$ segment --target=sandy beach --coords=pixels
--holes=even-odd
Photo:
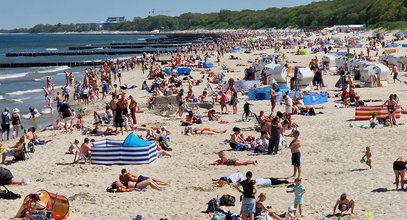
[[[146,109],[148,93],[140,88],[146,76],[139,67],[133,71],[123,72],[123,83],[137,86],[137,88],[126,91],[126,95],[132,95],[138,102],[142,113],[137,113],[138,123],[153,126],[164,126],[172,132],[170,144],[173,149],[174,156],[170,158],[160,158],[151,164],[147,165],[106,166],[89,164],[72,164],[73,156],[64,154],[75,138],[82,142],[85,137],[77,130],[67,134],[61,131],[48,131],[40,133],[40,139],[53,141],[45,145],[37,147],[32,159],[4,166],[12,171],[15,178],[20,179],[24,177],[31,179],[31,184],[24,186],[11,186],[7,188],[24,196],[42,189],[69,197],[71,216],[71,220],[100,219],[131,219],[137,215],[142,215],[145,220],[167,218],[171,220],[210,219],[206,213],[207,203],[211,198],[228,194],[235,196],[237,200],[234,207],[222,207],[238,213],[242,204],[238,201],[240,193],[231,186],[219,187],[212,184],[212,180],[238,172],[244,174],[248,171],[252,171],[255,178],[260,177],[271,177],[286,178],[292,176],[291,155],[289,148],[276,155],[258,155],[245,151],[231,151],[231,148],[223,143],[225,139],[229,139],[233,127],[248,128],[254,127],[254,122],[241,122],[242,106],[249,97],[239,94],[238,114],[222,114],[221,119],[230,123],[224,124],[204,118],[204,123],[193,127],[227,130],[226,134],[194,136],[185,136],[179,122],[185,119],[175,116],[176,109],[168,116],[162,116]],[[328,103],[322,105],[323,109],[316,110],[324,113],[313,116],[293,115],[293,122],[298,123],[302,145],[302,183],[306,188],[303,219],[320,219],[331,214],[336,201],[343,192],[347,193],[349,198],[356,200],[356,214],[344,219],[365,219],[364,214],[368,211],[373,213],[375,219],[405,219],[405,192],[395,191],[392,163],[399,156],[407,156],[405,144],[405,135],[407,131],[407,121],[404,115],[397,121],[404,124],[394,128],[385,128],[364,129],[348,124],[358,125],[367,124],[367,121],[352,121],[355,117],[355,108],[337,108],[339,98],[330,98]],[[122,167],[134,174],[155,177],[172,184],[163,191],[157,191],[150,188],[146,192],[109,193],[105,190],[112,182],[118,180]],[[383,104],[393,92],[399,96],[401,106],[405,106],[407,98],[407,86],[403,83],[393,84],[393,80],[389,77],[389,86],[377,88],[356,88],[362,99],[380,99],[384,101],[367,105]],[[261,54],[274,54],[274,48],[246,54],[234,54],[239,60],[229,60],[230,55],[226,54],[220,61],[236,72],[226,73],[226,78],[244,78],[244,69]],[[286,192],[287,188],[260,188],[258,192],[266,193],[268,197],[266,204],[272,204],[273,210],[283,214],[294,201],[294,195]],[[228,157],[246,160],[258,160],[258,166],[215,166],[211,163],[218,159],[217,153],[222,150],[227,150]],[[22,204],[23,199],[0,201],[0,216],[13,218]],[[288,65],[306,66],[316,55],[320,60],[324,54],[294,55],[295,49],[281,51],[286,54],[288,60],[297,62]],[[270,114],[270,101],[250,101],[252,111],[258,114],[262,110]],[[364,154],[365,146],[371,146],[373,155],[373,169],[369,170],[367,166],[359,161]],[[324,75],[324,81],[328,87],[323,89],[333,94],[338,92],[334,85],[340,76]],[[89,113],[85,120],[89,124],[93,122],[92,117],[93,110],[104,112],[104,101],[100,100],[89,107]],[[206,83],[194,87],[195,95],[201,94]],[[259,137],[259,133],[253,130],[242,132],[247,136]],[[124,140],[129,133],[123,135],[111,136],[107,138]],[[192,76],[196,79],[203,77],[199,71],[193,71]],[[406,72],[400,72],[399,77],[401,81],[407,80]],[[218,74],[223,70],[216,63],[213,71]],[[199,114],[206,116],[207,110],[200,108]],[[276,110],[284,111],[284,106],[277,105]],[[15,140],[2,143],[6,146],[13,144]],[[219,113],[221,107],[217,105],[213,108]],[[217,58],[211,58],[210,62],[215,62]],[[188,89],[185,81],[183,89]],[[285,138],[289,143],[293,138]],[[97,141],[104,137],[95,137]],[[362,48],[364,54],[367,48]],[[400,52],[406,52],[404,47]]]

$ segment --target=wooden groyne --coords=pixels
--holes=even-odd
[[[127,51],[79,51],[71,52],[73,51],[63,52],[16,52],[6,53],[5,56],[10,57],[26,56],[27,57],[48,56],[67,56],[88,55],[114,55],[125,54],[150,53],[156,51],[154,50],[129,50]],[[176,49],[162,49],[164,50],[159,50],[163,53],[172,52],[176,51]]]

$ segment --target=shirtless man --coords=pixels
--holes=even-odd
[[[82,154],[87,157],[90,157],[91,153],[91,147],[89,146],[90,142],[89,138],[85,138],[84,141],[85,142],[81,145],[80,149],[79,149]]]
[[[134,97],[130,95],[129,98],[130,102],[129,107],[131,115],[133,121],[133,125],[137,124],[136,115],[137,105],[137,101],[133,98]]]
[[[299,137],[300,133],[298,130],[294,130],[292,134],[292,135],[294,138],[294,140],[290,143],[289,148],[291,149],[292,157],[291,162],[292,160],[292,164],[294,167],[294,171],[292,177],[296,177],[298,170],[298,178],[302,177],[301,176],[301,169],[300,165],[301,165],[300,161],[301,155],[300,148],[301,150],[301,143]]]

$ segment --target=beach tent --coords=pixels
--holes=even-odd
[[[380,119],[386,119],[384,118],[388,117],[388,113],[387,106],[382,105],[380,106],[361,106],[356,108],[355,111],[355,120],[368,120],[372,117],[372,113],[375,112],[377,113],[376,117]],[[396,117],[397,119],[401,117],[401,108],[402,107],[398,106],[396,108]]]
[[[306,50],[302,49],[300,50],[299,51],[299,55],[307,55],[308,53]]]
[[[261,87],[249,89],[249,94],[248,92],[249,100],[270,100],[270,89],[273,87],[269,86],[267,87]],[[288,92],[291,90],[287,87],[279,87],[277,93],[280,94],[285,94],[288,90]]]
[[[167,68],[163,71],[167,74],[170,75],[171,73],[171,71],[172,73],[175,69],[176,71],[179,75],[190,75],[191,71],[191,69],[186,67],[181,67],[179,68],[171,69],[173,68]]]
[[[312,92],[308,94],[303,96],[304,105],[307,106],[316,105],[321,104],[328,103],[328,94],[324,93],[320,93]]]
[[[107,165],[128,165],[149,164],[155,161],[157,157],[157,147],[155,142],[152,143],[141,139],[133,133],[130,133],[125,140],[115,140],[107,139],[94,142],[92,149],[91,156],[91,160],[92,164]]]
[[[203,68],[213,68],[213,63],[209,62],[204,62],[203,64]]]
[[[40,200],[45,204],[46,204],[46,208],[53,211],[51,217],[56,220],[66,219],[69,218],[70,214],[69,207],[69,203],[68,199],[64,196],[51,193],[45,190],[41,190],[35,193],[39,195]],[[15,217],[18,218],[22,218],[23,213],[22,213],[25,208],[27,208],[27,203],[29,199],[28,195],[24,198],[23,204],[20,208]]]

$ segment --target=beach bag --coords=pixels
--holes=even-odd
[[[218,210],[220,209],[220,200],[215,198],[212,198],[207,204],[208,206],[206,211],[204,212],[207,213],[213,213]]]
[[[219,212],[215,212],[211,219],[212,220],[226,220],[226,215],[223,213]]]
[[[235,204],[236,198],[233,196],[227,194],[223,195],[220,199],[220,205],[223,206],[235,206]]]
[[[13,176],[10,170],[6,169],[7,168],[0,167],[0,185],[4,185],[8,184],[9,181],[12,180]]]
[[[202,119],[199,117],[193,117],[193,123],[198,124],[202,124]]]
[[[4,190],[0,190],[0,198],[2,199],[6,199],[11,200],[20,199],[21,197],[21,195],[8,190],[8,189]]]

